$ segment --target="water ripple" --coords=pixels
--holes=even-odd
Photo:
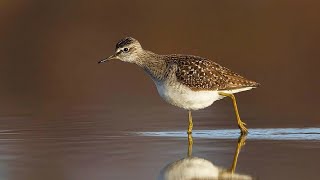
[[[258,129],[250,129],[249,133],[247,137],[248,139],[257,140],[320,140],[320,128],[270,128],[262,129],[256,128]],[[224,129],[220,130],[193,130],[192,136],[196,138],[217,139],[237,139],[240,133],[238,129]],[[160,132],[140,132],[134,133],[140,136],[167,137],[186,137],[186,131],[162,131]]]

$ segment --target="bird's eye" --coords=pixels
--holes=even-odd
[[[128,48],[124,48],[123,50],[124,52],[128,52],[130,50]]]

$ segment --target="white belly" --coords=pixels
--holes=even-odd
[[[239,89],[230,90],[214,91],[216,90],[210,91],[193,91],[188,87],[180,83],[170,84],[168,82],[164,81],[165,82],[155,82],[159,95],[168,103],[178,107],[183,108],[187,110],[197,110],[205,108],[211,105],[216,101],[220,99],[224,98],[224,96],[219,95],[219,92],[230,93],[232,94],[252,89],[252,87],[247,87]]]
[[[218,93],[218,91],[193,91],[188,87],[182,84],[178,83],[173,85],[166,82],[155,82],[159,94],[165,101],[173,105],[189,110],[196,110],[205,108],[211,105],[213,102],[222,98]]]

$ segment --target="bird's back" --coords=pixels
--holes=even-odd
[[[183,84],[196,91],[207,90],[234,90],[246,88],[259,86],[259,84],[253,81],[249,80],[238,74],[214,62],[202,57],[189,55],[172,54],[170,55],[164,55],[163,57],[169,66],[176,66],[176,76],[178,81]]]

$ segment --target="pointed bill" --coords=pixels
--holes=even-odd
[[[116,57],[116,55],[112,55],[107,58],[101,60],[97,63],[103,63],[112,59],[115,59]]]

